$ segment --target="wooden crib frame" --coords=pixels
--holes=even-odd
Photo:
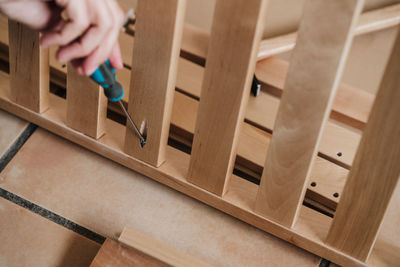
[[[260,186],[233,174],[239,141],[245,131],[246,106],[249,101],[249,89],[255,69],[257,59],[273,55],[276,51],[267,47],[274,42],[263,41],[259,47],[268,0],[217,0],[207,55],[196,120],[191,155],[167,145],[171,124],[180,108],[173,106],[184,21],[185,0],[139,0],[137,11],[128,110],[134,120],[146,130],[147,144],[142,149],[132,129],[107,118],[107,101],[101,89],[87,78],[78,75],[68,66],[66,100],[49,92],[49,50],[39,48],[39,33],[15,22],[9,21],[9,51],[10,75],[0,74],[0,108],[19,116],[86,148],[259,228],[340,265],[364,266],[373,248],[384,215],[400,175],[400,141],[400,123],[397,117],[400,111],[400,37],[396,40],[393,51],[353,163],[338,164],[352,170],[340,169],[348,177],[333,219],[302,205],[313,168],[322,171],[328,162],[317,157],[324,129],[329,126],[329,117],[354,33],[368,31],[357,26],[364,0],[339,0],[333,1],[307,0],[304,10],[304,16],[298,34],[289,35],[280,40],[289,44],[281,47],[280,52],[293,48],[297,38],[286,80],[269,143]],[[388,22],[386,27],[398,24],[398,20]]]

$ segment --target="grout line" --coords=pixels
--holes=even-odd
[[[331,262],[323,258],[322,258],[320,263],[319,266],[320,267],[329,267],[331,263]]]
[[[100,244],[103,244],[105,240],[105,237],[92,231],[69,220],[61,216],[46,209],[35,204],[12,193],[4,189],[0,188],[0,197],[1,197],[14,203],[35,213],[51,221],[68,229],[89,239]]]
[[[8,149],[0,159],[0,172],[4,170],[4,169],[11,160],[15,155],[21,148],[27,140],[33,133],[36,129],[37,125],[30,123],[29,124],[25,129],[14,142]]]
[[[98,234],[67,219],[29,201],[4,189],[0,188],[0,197],[12,202],[39,215],[72,231],[100,244],[103,244],[106,238]],[[0,159],[0,172],[4,170],[4,169],[25,143],[34,132],[37,128],[37,125],[30,123],[29,124],[8,149],[5,153]]]

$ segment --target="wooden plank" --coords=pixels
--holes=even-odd
[[[125,227],[121,235],[118,240],[123,243],[144,253],[158,260],[168,266],[184,267],[185,266],[211,266],[205,263],[186,254],[162,243],[161,242],[143,234],[137,231],[130,227]]]
[[[225,1],[219,0],[216,4],[204,78],[200,99],[201,99],[197,116],[195,132],[188,175],[189,181],[207,190],[222,196],[227,188],[228,180],[232,173],[239,127],[242,123],[249,94],[249,90],[254,72],[256,49],[261,38],[262,30],[267,7],[267,1],[263,0],[240,1],[240,0]],[[235,31],[231,31],[231,25],[235,25]]]
[[[354,33],[356,35],[360,35],[392,27],[400,23],[400,4],[395,4],[390,6],[366,12],[361,15]],[[257,59],[260,60],[276,55],[286,52],[291,51],[294,47],[296,42],[297,36],[297,32],[293,32],[288,34],[264,40],[261,42]]]
[[[72,65],[68,64],[67,83],[67,120],[66,122],[68,126],[89,136],[98,139],[104,134],[104,127],[107,111],[107,99],[104,94],[102,88],[97,84],[92,81],[86,76],[79,75],[73,68]]]
[[[344,0],[329,2],[318,0],[310,0],[306,2],[303,21],[300,26],[298,42],[293,54],[288,76],[275,123],[273,136],[270,144],[257,198],[255,209],[258,213],[262,214],[288,227],[292,227],[295,221],[304,196],[308,178],[316,155],[318,146],[331,108],[335,92],[339,84],[352,38],[353,28],[363,5],[363,0]],[[331,25],[336,25],[333,30]]]
[[[17,103],[26,107],[36,112],[40,113],[44,111],[48,108],[49,82],[49,53],[48,49],[44,49],[39,46],[39,32],[28,27],[20,23],[9,20],[9,53],[10,71],[11,95],[11,99]]]
[[[138,139],[130,124],[128,124],[125,141],[125,149],[127,153],[155,166],[160,166],[165,160],[165,149],[167,144],[177,69],[183,25],[186,0],[170,0],[166,1],[150,0],[140,0],[138,3],[135,42],[133,57],[128,111],[135,122],[144,127],[146,138],[146,145],[142,148]]]
[[[317,212],[304,207],[300,212],[299,219],[294,229],[289,229],[253,212],[258,186],[233,175],[231,181],[230,189],[224,197],[220,197],[188,182],[186,176],[189,164],[190,156],[171,147],[167,147],[167,161],[161,166],[157,168],[134,158],[122,152],[125,127],[111,120],[106,119],[106,134],[98,140],[86,136],[70,128],[65,125],[65,100],[54,95],[50,96],[50,109],[42,115],[31,111],[11,101],[6,94],[8,87],[7,83],[8,77],[0,73],[0,108],[8,111],[18,116],[34,123],[81,146],[140,173],[205,203],[248,223],[318,255],[341,265],[366,266],[363,262],[359,261],[324,244],[322,239],[327,233],[328,229],[324,225],[329,222],[329,218]]]
[[[399,75],[400,69],[400,34],[396,42],[373,107],[370,118],[364,133],[340,201],[338,205],[338,209],[327,238],[327,243],[363,261],[367,260],[376,239],[379,228],[394,190],[399,179],[400,171],[400,143],[398,139],[400,135],[400,123],[398,117],[400,113],[400,79]]]
[[[90,265],[90,267],[103,267],[107,266],[110,267],[143,266],[149,266],[153,267],[158,266],[170,266],[165,264],[159,260],[150,256],[131,247],[118,242],[111,239],[107,239],[104,243]]]

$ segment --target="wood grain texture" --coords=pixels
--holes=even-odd
[[[391,58],[388,64],[369,119],[366,129],[364,133],[340,201],[338,205],[338,209],[327,238],[327,243],[363,261],[367,260],[375,241],[382,221],[392,195],[400,176],[400,143],[398,139],[400,135],[400,122],[398,118],[400,111],[400,34],[395,44]]]
[[[142,148],[136,134],[128,122],[125,140],[125,151],[129,154],[134,156],[155,166],[160,166],[165,160],[165,149],[167,144],[176,78],[178,61],[183,27],[184,15],[186,0],[167,0],[163,1],[153,0],[139,0],[137,10],[137,19],[134,50],[133,55],[130,91],[128,112],[139,127],[143,124],[146,137],[146,145]]]
[[[368,33],[392,27],[400,23],[400,4],[395,4],[390,6],[366,12],[361,15],[354,33],[355,35],[359,35]],[[257,59],[260,60],[292,50],[295,46],[297,37],[297,32],[287,34],[272,38],[266,39],[261,42]]]
[[[68,64],[67,81],[67,120],[66,122],[68,126],[89,136],[98,139],[104,134],[104,126],[107,113],[107,99],[101,87],[86,76],[79,75],[73,68],[71,64]]]
[[[308,178],[315,158],[324,127],[328,118],[335,92],[339,84],[348,52],[351,44],[353,29],[363,6],[363,0],[344,0],[329,2],[318,0],[308,0],[305,6],[304,17],[299,30],[299,39],[293,55],[275,124],[272,139],[270,144],[257,198],[255,209],[258,213],[262,214],[288,227],[292,227],[295,221],[304,196]],[[335,25],[334,30],[331,25]]]
[[[254,72],[256,51],[261,37],[268,2],[264,0],[255,0],[247,1],[233,0],[227,1],[219,0],[216,4],[212,29],[200,99],[200,103],[197,118],[188,177],[190,182],[218,195],[222,195],[227,188],[228,180],[232,173],[239,129],[244,117],[245,110],[249,94],[249,90]]]
[[[39,32],[28,27],[20,23],[10,20],[9,23],[9,57],[10,69],[11,99],[17,103],[39,113],[44,112],[48,107],[49,83],[49,53],[48,49],[44,49],[39,46]]]
[[[157,259],[145,254],[138,250],[111,239],[107,239],[104,243],[90,265],[90,267],[125,267],[129,266],[142,267],[148,266],[153,267],[170,266],[165,264]]]
[[[83,147],[101,155],[131,169],[139,172],[152,179],[190,196],[224,212],[307,250],[311,252],[341,265],[365,266],[364,263],[349,256],[324,244],[323,239],[326,235],[328,230],[326,226],[329,222],[329,218],[303,206],[295,229],[289,229],[253,212],[258,186],[234,175],[232,175],[230,189],[224,197],[220,197],[188,182],[186,178],[190,157],[185,153],[167,146],[167,161],[158,168],[145,163],[130,156],[123,152],[123,138],[125,130],[124,126],[108,119],[106,121],[106,134],[98,140],[86,136],[70,128],[65,125],[65,100],[54,95],[50,95],[50,109],[42,115],[31,111],[11,101],[7,95],[7,82],[0,86],[0,108],[32,122]],[[0,82],[9,78],[0,73]]]
[[[178,267],[191,266],[203,266],[205,267],[210,265],[203,262],[175,249],[164,244],[159,241],[154,239],[139,232],[130,227],[125,227],[121,235],[118,240],[123,243],[147,255],[156,259],[165,264],[165,266],[174,266]]]

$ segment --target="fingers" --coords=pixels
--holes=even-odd
[[[101,64],[109,57],[113,68],[122,68],[123,66],[119,46],[117,42],[120,29],[122,25],[124,16],[122,11],[115,0],[54,0],[58,5],[64,7],[69,20],[54,26],[44,33],[41,39],[42,46],[46,47],[54,45],[60,46],[57,55],[57,59],[62,62],[71,61],[78,73],[89,75]]]
[[[114,69],[122,69],[123,67],[123,61],[121,55],[120,47],[118,41],[117,41],[113,48],[109,57],[109,60]]]
[[[100,45],[91,54],[87,56],[83,63],[83,69],[85,74],[88,75],[92,74],[97,67],[101,64],[108,58],[112,55],[112,65],[116,68],[122,68],[122,61],[119,46],[117,43],[118,37],[123,21],[123,12],[119,7],[114,0],[104,0],[105,4],[108,8],[106,9],[109,10],[109,15],[112,20],[112,27],[106,37],[102,41]]]
[[[90,25],[90,21],[87,15],[86,1],[70,0],[67,4],[65,9],[69,20],[62,28],[60,32],[45,32],[42,36],[41,41],[41,45],[46,48],[55,45],[64,46],[76,39],[84,33]]]

